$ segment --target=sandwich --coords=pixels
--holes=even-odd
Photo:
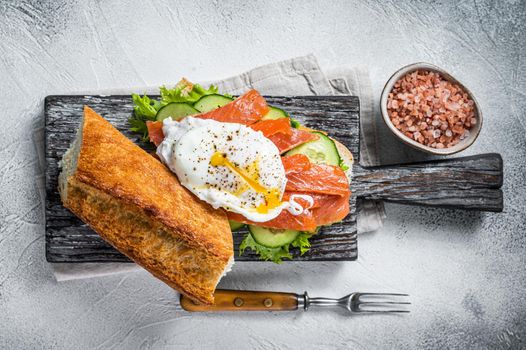
[[[136,145],[90,108],[85,106],[83,119],[75,140],[62,158],[62,170],[59,176],[59,191],[63,204],[92,228],[104,239],[132,260],[169,285],[196,302],[207,304],[213,304],[213,293],[219,280],[230,268],[233,262],[233,243],[231,231],[225,211],[215,209],[182,186],[176,176],[158,160]]]
[[[247,249],[254,250],[262,260],[269,260],[277,263],[292,258],[291,246],[304,255],[310,248],[309,239],[324,227],[343,220],[349,212],[350,178],[353,160],[350,151],[324,132],[303,126],[282,109],[268,105],[264,97],[255,90],[250,90],[236,98],[227,94],[219,94],[216,87],[211,86],[207,89],[183,79],[172,89],[161,87],[159,100],[133,93],[134,113],[130,120],[131,130],[141,134],[144,140],[156,144],[156,154],[160,161],[176,175],[180,183],[199,200],[205,202],[228,217],[232,231],[241,230],[245,236],[240,247],[240,255]]]

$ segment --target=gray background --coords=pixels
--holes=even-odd
[[[161,0],[117,2],[61,1],[45,4],[34,1],[7,1],[0,2],[0,319],[0,348],[191,348],[405,348],[491,348],[524,347],[526,328],[526,205],[526,138],[525,133],[526,3],[522,1],[383,2],[371,1],[314,2],[302,1],[242,3],[226,1],[173,3]],[[407,316],[347,317],[340,313],[318,312],[287,314],[191,315],[177,309],[174,292],[145,272],[57,283],[44,257],[43,175],[34,141],[41,141],[42,105],[45,95],[176,82],[183,75],[193,80],[211,80],[233,75],[258,65],[309,53],[316,53],[321,65],[361,64],[369,66],[376,96],[391,73],[402,65],[422,60],[437,64],[454,74],[472,90],[481,104],[486,123],[476,144],[465,153],[500,152],[505,161],[505,212],[498,214],[479,213],[386,205],[388,218],[381,230],[360,236],[360,260],[349,263],[288,263],[281,266],[264,263],[240,263],[221,283],[221,287],[308,291],[316,295],[339,296],[353,290],[404,291],[412,294],[413,312]]]

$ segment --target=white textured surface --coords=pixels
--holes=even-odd
[[[524,1],[492,2],[413,3],[364,1],[326,4],[308,1],[279,3],[189,2],[175,5],[161,0],[127,2],[59,1],[44,6],[36,1],[7,1],[0,2],[0,189],[0,348],[190,348],[345,348],[500,347],[524,345],[526,330],[526,205],[526,151],[525,122],[526,14]],[[193,80],[210,80],[235,74],[258,65],[311,52],[315,53],[323,66],[346,64],[367,64],[372,72],[373,86],[377,95],[390,74],[402,65],[425,59],[446,69],[470,87],[481,103],[486,122],[478,141],[467,153],[500,152],[505,160],[505,213],[485,214],[388,205],[385,226],[378,232],[360,236],[360,259],[353,263],[291,263],[280,266],[263,263],[239,263],[222,283],[220,287],[308,291],[313,295],[340,296],[351,290],[404,291],[412,294],[413,312],[405,317],[368,316],[352,317],[326,312],[287,314],[189,315],[177,309],[173,291],[144,272],[60,283],[55,282],[44,255],[41,159],[35,154],[34,140],[41,143],[42,135],[32,132],[42,127],[42,104],[44,95],[124,87],[153,85],[176,81],[182,74]]]

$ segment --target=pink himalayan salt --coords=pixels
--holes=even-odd
[[[474,102],[461,87],[446,80],[438,73],[427,71],[415,71],[404,76],[395,83],[393,90],[389,93],[387,106],[389,116],[395,127],[407,136],[425,145],[437,148],[451,147],[457,144],[462,139],[468,137],[470,128],[477,123],[474,107]]]

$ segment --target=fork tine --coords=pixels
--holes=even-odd
[[[410,311],[408,310],[363,310],[359,309],[354,312],[365,313],[410,313]]]
[[[364,305],[381,306],[386,304],[403,305],[409,305],[412,303],[410,302],[402,302],[384,301],[381,301],[377,302],[359,302],[358,305]]]
[[[408,294],[396,293],[373,293],[367,292],[365,293],[357,293],[358,295],[358,297],[365,296],[400,296],[409,297],[409,295]]]

